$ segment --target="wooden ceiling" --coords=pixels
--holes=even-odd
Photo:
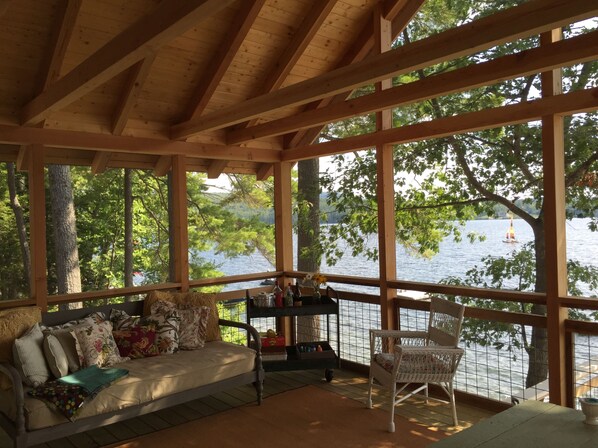
[[[399,142],[533,119],[543,114],[598,109],[596,91],[586,91],[557,100],[543,99],[538,103],[499,111],[472,111],[472,117],[458,117],[431,127],[425,124],[348,139],[339,144],[312,144],[323,124],[525,74],[598,58],[598,36],[593,33],[541,47],[519,55],[470,67],[418,82],[348,101],[347,97],[354,88],[520,38],[545,32],[598,14],[598,0],[535,0],[382,54],[374,49],[380,33],[397,36],[422,6],[422,0],[0,0],[0,161],[16,161],[20,166],[43,145],[45,162],[89,166],[97,173],[112,167],[153,169],[158,175],[168,172],[171,154],[185,154],[187,169],[216,177],[223,172],[250,173],[262,180],[272,173],[272,164],[364,148],[379,142]]]

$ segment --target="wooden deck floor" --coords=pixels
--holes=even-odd
[[[46,448],[96,448],[122,441],[214,414],[238,406],[255,402],[255,392],[252,386],[244,386],[229,391],[220,393],[164,410],[119,423],[36,446]],[[367,378],[346,370],[335,370],[333,382],[329,383],[325,381],[323,371],[308,371],[270,372],[266,374],[266,380],[264,386],[264,397],[266,397],[306,385],[314,385],[359,401],[365,404],[367,393]],[[452,419],[448,405],[431,401],[427,406],[423,400],[413,398],[396,407],[396,414],[448,432],[458,432],[494,414],[493,412],[466,405],[458,405],[459,427],[452,427]],[[6,435],[0,429],[0,447],[10,447],[11,443]],[[386,408],[382,401],[386,401],[386,395],[378,395],[374,401],[374,406]]]

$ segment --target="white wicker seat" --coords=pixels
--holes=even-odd
[[[453,387],[453,379],[464,351],[458,345],[465,306],[439,298],[431,298],[431,304],[428,331],[370,330],[370,363],[369,388],[367,404],[368,408],[372,408],[372,387],[376,384],[389,390],[391,398],[389,432],[395,432],[394,415],[395,406],[406,399],[423,391],[428,400],[428,383],[437,383],[448,396],[452,409],[454,425],[458,426]],[[423,384],[399,398],[399,395],[412,383]]]

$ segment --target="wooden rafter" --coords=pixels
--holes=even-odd
[[[183,155],[193,158],[223,159],[231,161],[247,161],[267,163],[273,163],[280,160],[281,150],[220,145],[155,139],[139,137],[119,136],[108,134],[97,134],[84,132],[42,128],[0,125],[0,143],[19,144],[43,144],[50,148],[70,148],[99,151],[162,155]]]
[[[338,0],[321,0],[316,2],[298,28],[289,46],[284,53],[278,60],[275,69],[268,76],[261,90],[260,94],[268,93],[280,87],[295,65],[328,15]],[[238,126],[241,128],[253,125],[254,121],[250,121]]]
[[[278,89],[282,84],[305,50],[320,27],[335,5],[338,0],[321,0],[316,2],[300,25],[290,44],[282,56],[278,59],[276,67],[268,76],[263,86],[261,93],[267,93]]]
[[[173,126],[171,132],[173,138],[185,138],[203,131],[218,129],[239,123],[279,108],[295,106],[356,88],[362,85],[405,73],[443,61],[471,54],[511,40],[536,34],[593,16],[598,13],[598,3],[585,0],[570,0],[566,2],[559,0],[534,0],[415,42],[385,53],[373,56],[366,60],[246,101],[243,104],[225,108],[196,120]]]
[[[61,0],[60,4],[61,8],[57,11],[58,19],[54,25],[50,46],[45,62],[40,71],[40,79],[38,85],[38,92],[43,92],[48,86],[59,78],[60,73],[63,63],[65,54],[72,35],[74,30],[75,24],[81,5],[81,0]]]
[[[403,30],[422,6],[425,0],[411,0],[406,3],[401,0],[387,0],[384,5],[385,15],[386,20],[391,20],[392,39],[395,39]],[[323,127],[319,127],[303,130],[284,138],[288,144],[287,147],[292,148],[311,144],[321,131]],[[344,102],[352,92],[343,92],[308,105],[305,109],[305,111],[313,110],[328,106],[330,104],[338,104]],[[366,42],[362,38],[354,43],[358,46],[363,45],[363,51],[357,55],[359,60],[363,59],[374,46],[372,22],[369,20],[367,30],[369,38]],[[350,53],[345,56],[351,57]]]
[[[472,65],[386,90],[339,103],[335,103],[319,109],[311,109],[298,114],[248,128],[228,132],[227,143],[236,144],[258,138],[280,135],[296,130],[305,129],[354,116],[375,112],[390,107],[410,104],[427,99],[494,83],[518,76],[524,76],[542,71],[595,59],[598,52],[598,30],[590,33],[581,35],[486,62]]]
[[[28,103],[22,110],[22,123],[28,125],[38,123],[48,117],[53,110],[58,110],[78,99],[147,56],[149,52],[153,51],[234,2],[236,0],[170,0],[160,3],[152,13],[135,23],[98,50],[67,74],[55,82],[43,92]]]
[[[12,0],[0,0],[0,17],[8,10],[8,6],[9,7]]]
[[[391,21],[392,39],[396,38],[408,24],[423,4],[425,0],[411,0],[406,3],[402,0],[388,0],[384,2],[385,19]],[[366,57],[373,48],[374,44],[373,33],[373,21],[368,21],[368,24],[356,41],[354,42],[353,47],[362,49],[357,54],[350,50],[344,57],[341,66],[349,64],[361,60]],[[322,127],[318,127],[298,132],[285,138],[287,142],[287,147],[293,147],[311,144],[314,140],[320,134]],[[352,92],[343,92],[343,93],[317,101],[308,105],[305,109],[305,111],[313,110],[325,107],[331,104],[343,103]]]
[[[274,168],[272,164],[260,164],[257,170],[256,171],[256,180],[260,181],[264,181],[268,179],[273,174]]]
[[[251,28],[266,0],[246,0],[242,2],[241,9],[236,15],[236,19],[232,22],[224,42],[219,45],[217,51],[191,97],[185,113],[185,121],[199,117],[203,112],[238,51],[247,34]]]
[[[154,167],[153,172],[154,175],[160,177],[165,175],[171,170],[172,164],[172,157],[163,155],[159,157]]]
[[[478,111],[434,120],[397,128],[370,133],[324,143],[305,146],[283,151],[282,160],[287,161],[295,161],[370,148],[380,144],[402,144],[427,139],[438,138],[486,129],[527,122],[539,119],[543,116],[551,114],[561,114],[566,115],[590,111],[598,109],[598,88],[593,88],[517,104],[485,109]]]
[[[111,154],[110,152],[105,152],[97,151],[94,156],[91,167],[91,171],[94,175],[103,173],[106,170]]]
[[[29,156],[29,146],[25,145],[22,145],[19,149],[17,156],[16,165],[16,169],[19,171],[26,171],[28,168],[29,164],[28,160]]]
[[[121,135],[126,125],[131,109],[135,103],[149,73],[156,56],[156,53],[152,53],[131,67],[130,72],[128,77],[113,118],[112,127],[112,131],[114,135]]]
[[[210,164],[207,171],[208,177],[208,179],[216,179],[222,174],[224,169],[227,165],[228,164],[228,160],[213,160]]]

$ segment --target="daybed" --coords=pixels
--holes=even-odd
[[[221,326],[237,327],[247,332],[248,339],[253,338],[253,350],[245,346],[214,340],[195,350],[181,350],[173,354],[135,359],[119,363],[113,366],[128,370],[128,375],[100,391],[97,395],[78,410],[74,419],[70,420],[43,401],[32,397],[26,392],[31,388],[23,384],[19,371],[9,362],[0,362],[0,375],[5,387],[0,387],[0,424],[13,439],[15,447],[26,447],[106,425],[206,396],[221,391],[247,384],[254,384],[257,394],[257,403],[261,403],[264,371],[261,362],[260,337],[256,330],[248,324],[219,319],[217,323]],[[48,326],[55,325],[82,318],[94,310],[107,316],[116,308],[130,315],[143,315],[144,301],[138,301],[115,305],[42,314],[42,323]],[[11,324],[10,318],[3,323]],[[10,380],[6,385],[6,375]]]

